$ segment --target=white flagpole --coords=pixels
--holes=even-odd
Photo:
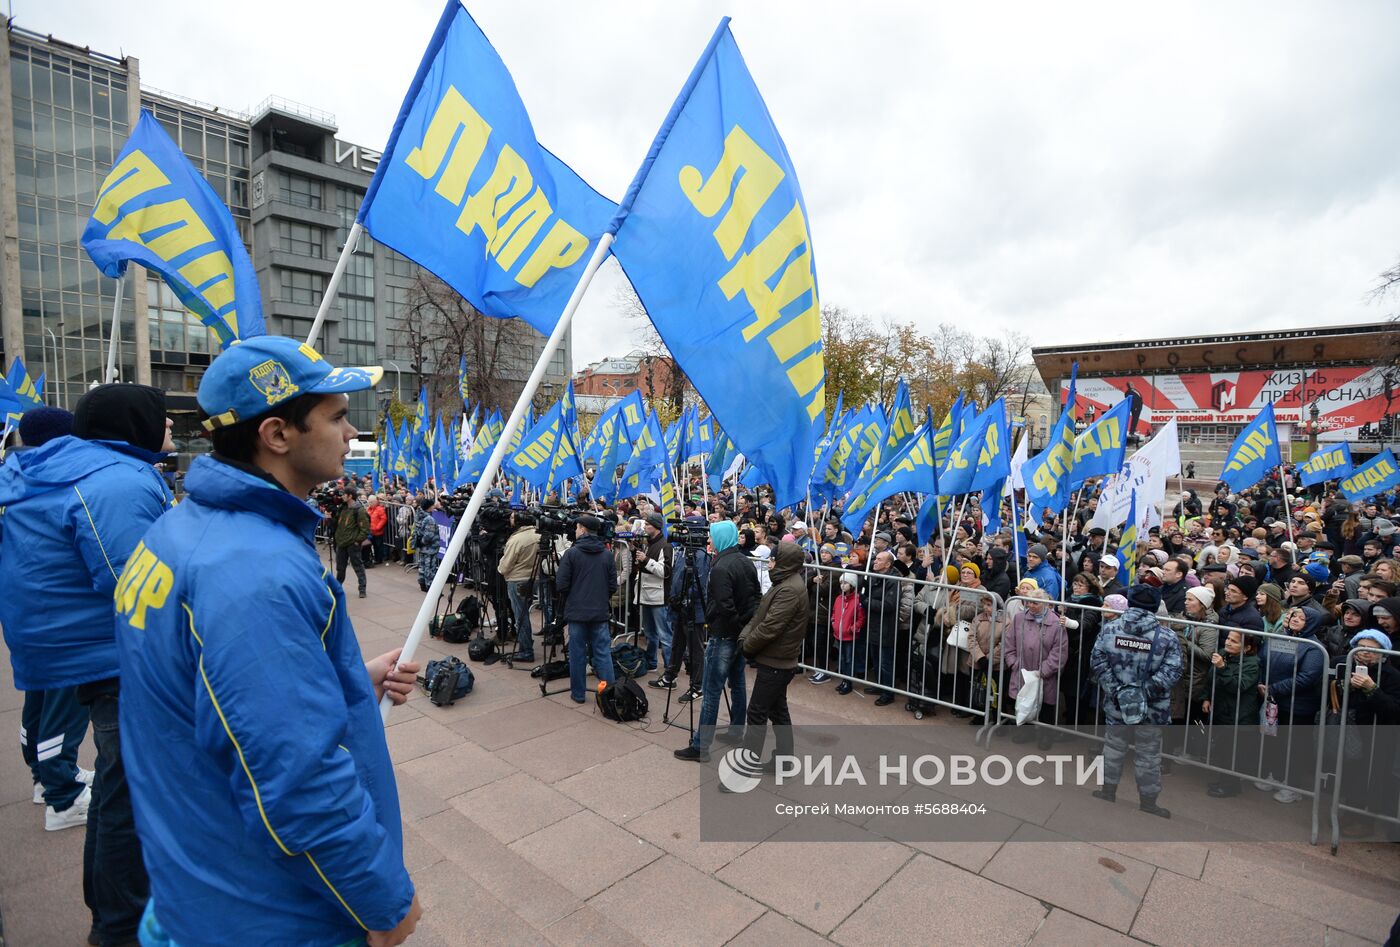
[[[315,343],[328,311],[338,294],[338,288],[359,237],[363,232],[362,226],[357,219],[349,231],[333,272],[328,282],[312,326],[305,343],[315,348]]]
[[[117,377],[116,361],[117,351],[120,338],[120,313],[123,290],[124,290],[124,275],[117,277],[115,297],[104,381],[108,383],[115,382]]]
[[[1283,510],[1289,541],[1294,543],[1294,536],[1292,524],[1292,514],[1285,477],[1284,463],[1282,458],[1278,468],[1283,501]],[[1296,545],[1295,552],[1289,558],[1296,560]]]
[[[553,331],[549,337],[493,449],[478,483],[491,483],[499,471],[511,440],[546,373],[546,369],[568,330],[580,302],[596,272],[606,257],[614,238],[612,233],[603,233],[600,238],[592,256],[574,289]],[[455,529],[427,593],[420,606],[399,658],[400,663],[412,660],[427,630],[436,606],[488,491],[476,488],[458,525]],[[381,717],[386,721],[393,703],[386,695],[380,702]]]

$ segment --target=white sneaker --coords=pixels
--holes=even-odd
[[[811,684],[818,685],[822,684],[830,680],[830,675],[824,672],[817,671],[809,677],[809,681]]]
[[[56,812],[52,806],[46,807],[45,818],[45,831],[57,831],[87,824],[88,810],[91,799],[91,792],[89,788],[85,787],[82,793],[70,807],[60,812]]]
[[[1255,789],[1261,792],[1275,792],[1275,786],[1270,783],[1261,781],[1253,781],[1253,785]]]
[[[44,792],[44,788],[41,782],[35,782],[33,785],[33,803],[37,805],[45,805]]]
[[[95,778],[95,771],[84,769],[78,766],[76,777],[78,781],[89,787],[93,785]]]
[[[1287,804],[1295,803],[1303,798],[1302,794],[1294,790],[1287,788],[1283,788],[1274,793],[1273,797],[1276,802]]]

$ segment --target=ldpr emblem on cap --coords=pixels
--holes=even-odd
[[[249,378],[255,389],[265,397],[269,406],[273,406],[297,394],[300,389],[291,379],[290,372],[276,359],[269,359],[253,367],[249,373]]]

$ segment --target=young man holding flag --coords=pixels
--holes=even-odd
[[[372,387],[380,369],[334,369],[309,345],[265,335],[228,348],[206,371],[198,395],[215,451],[196,459],[185,481],[189,498],[155,523],[132,553],[115,591],[122,678],[123,751],[152,885],[141,942],[188,944],[399,944],[411,934],[421,913],[404,864],[399,802],[377,703],[383,694],[400,703],[410,694],[418,666],[408,661],[393,671],[397,650],[365,663],[346,613],[344,590],[318,559],[313,537],[320,517],[305,501],[314,486],[339,475],[356,429],[347,422],[347,393]]]

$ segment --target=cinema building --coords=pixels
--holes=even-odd
[[[1400,327],[1386,322],[1305,329],[1177,338],[1035,347],[1031,353],[1040,376],[1050,391],[1067,389],[1072,362],[1078,362],[1077,402],[1081,418],[1100,415],[1126,397],[1141,401],[1133,433],[1145,438],[1173,418],[1177,421],[1185,460],[1194,446],[1204,458],[1223,453],[1244,425],[1272,402],[1281,441],[1291,443],[1295,458],[1305,457],[1311,442],[1350,441],[1363,456],[1397,440],[1395,416],[1400,407]]]

